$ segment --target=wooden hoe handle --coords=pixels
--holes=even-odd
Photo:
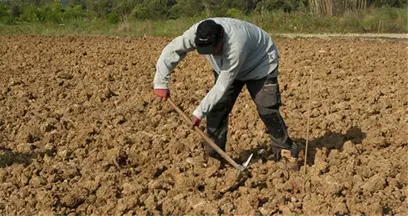
[[[194,129],[206,142],[208,144],[218,153],[227,161],[233,166],[242,172],[243,171],[244,171],[246,167],[242,166],[237,163],[222,150],[218,145],[214,143],[214,141],[207,136],[199,127],[195,126],[194,125]],[[173,102],[171,98],[167,98],[167,100],[173,107],[178,113],[180,115],[184,118],[184,120],[188,122],[191,126],[192,122],[192,120]]]

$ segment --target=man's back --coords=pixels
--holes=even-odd
[[[225,59],[237,57],[244,61],[236,78],[238,80],[242,80],[259,79],[274,71],[278,63],[278,53],[275,45],[269,35],[269,34],[253,24],[241,20],[229,18],[210,18],[213,20],[224,28],[225,35],[224,42],[224,51],[222,55],[206,55],[206,58],[209,60],[216,72],[220,72],[224,67],[228,67],[228,65],[222,65],[225,61]],[[229,49],[236,44],[240,44],[241,50],[237,50]]]

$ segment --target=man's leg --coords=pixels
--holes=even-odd
[[[228,117],[238,96],[241,91],[243,87],[244,83],[240,81],[235,81],[229,88],[221,99],[207,115],[207,124],[206,133],[221,149],[225,151],[225,146],[227,138],[228,124]],[[205,151],[212,157],[216,157],[217,153],[213,148],[205,144],[204,147]],[[219,78],[215,72],[215,79]]]
[[[278,83],[277,78],[273,78],[269,75],[264,78],[259,80],[255,80],[247,81],[246,84],[252,98],[257,106],[257,110],[262,120],[265,124],[270,135],[272,143],[271,146],[276,160],[278,160],[283,156],[280,154],[284,153],[286,157],[297,157],[299,150],[296,144],[292,141],[287,132],[287,128],[283,119],[280,113],[279,108],[281,104],[281,97]]]

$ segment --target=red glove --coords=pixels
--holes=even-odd
[[[168,97],[170,96],[170,90],[168,89],[154,89],[154,94],[162,98],[162,99],[164,102],[167,98]]]
[[[194,128],[196,125],[198,127],[201,121],[200,119],[195,116],[193,116],[191,128]]]

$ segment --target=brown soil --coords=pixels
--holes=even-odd
[[[216,214],[239,215],[335,215],[408,215],[407,158],[407,44],[402,42],[363,41],[359,40],[275,39],[281,56],[280,79],[283,101],[282,112],[294,140],[305,144],[307,136],[308,102],[311,95],[310,134],[308,165],[298,172],[287,169],[287,163],[269,160],[268,137],[246,90],[241,95],[231,115],[227,153],[240,162],[252,151],[256,154],[249,168],[249,176],[237,179],[235,168],[212,160],[205,163],[190,163],[187,158],[200,158],[204,155],[199,136],[190,130],[169,104],[160,102],[151,92],[156,61],[162,49],[171,39],[150,37],[138,38],[16,36],[0,38],[0,215],[54,215],[59,214],[78,215],[147,215]],[[210,65],[193,52],[178,67],[173,74],[171,85],[173,99],[190,115],[213,83]],[[309,76],[313,75],[312,94],[309,94]]]

